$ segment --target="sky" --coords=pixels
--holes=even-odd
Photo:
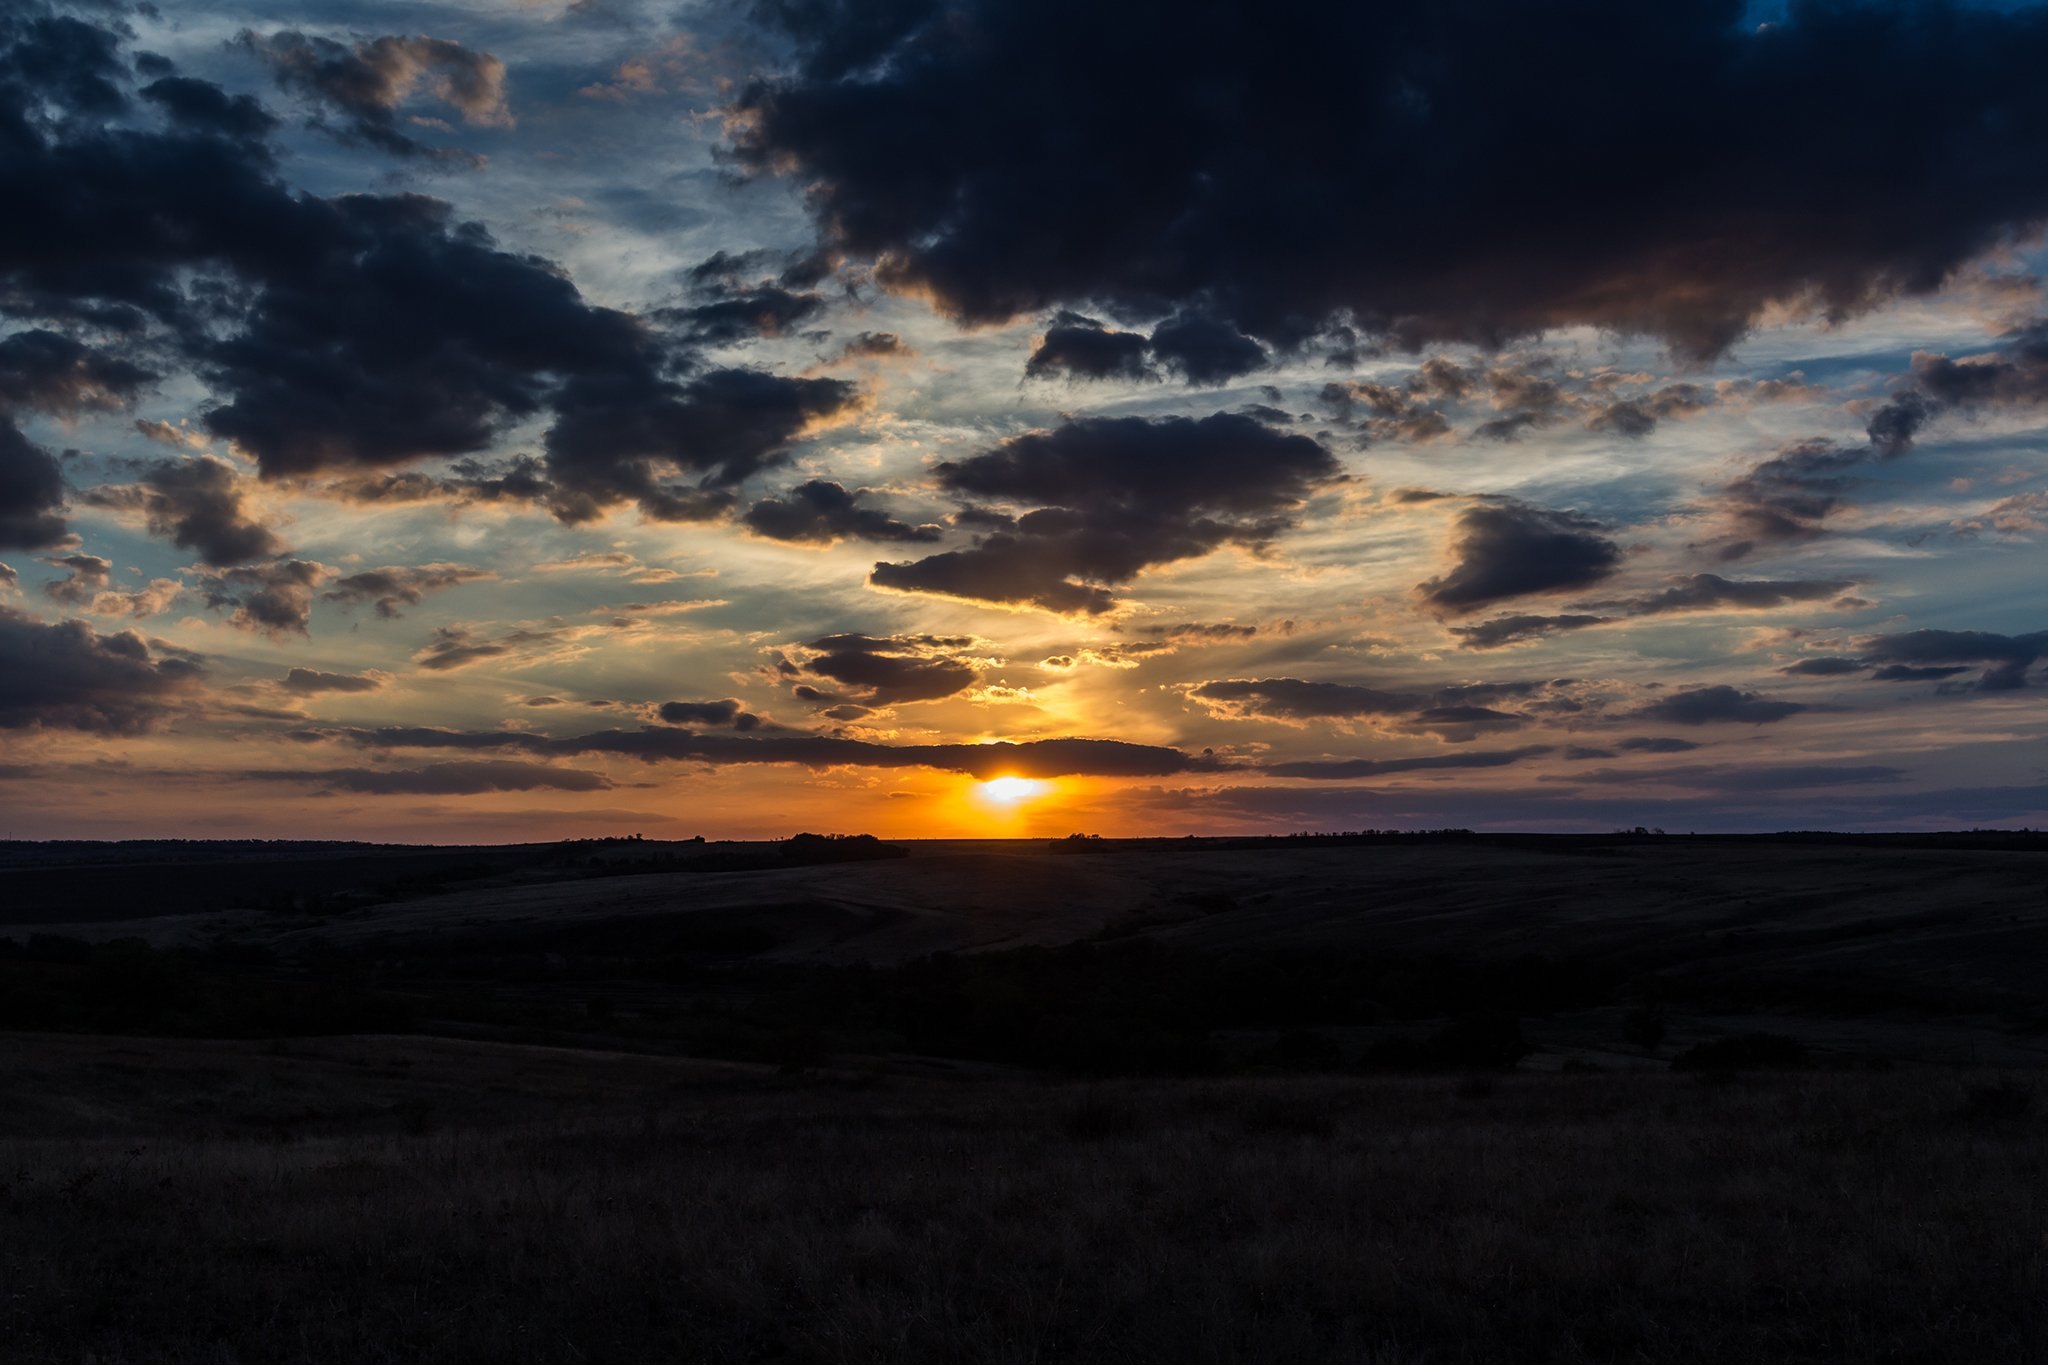
[[[0,30],[0,838],[293,838],[500,842],[600,836],[1064,837],[1452,828],[1550,831],[2013,828],[2048,825],[2048,300],[2048,6],[1467,0],[1447,5],[1035,0],[338,0],[145,4],[10,0]]]

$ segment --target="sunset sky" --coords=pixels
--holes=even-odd
[[[1238,833],[1377,828],[1776,830],[2048,825],[2048,247],[2048,6],[1467,1],[1440,5],[900,0],[8,3],[0,11],[0,838],[259,837],[506,841],[638,832],[654,838]]]

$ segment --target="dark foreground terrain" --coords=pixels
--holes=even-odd
[[[1707,1081],[1679,1074],[943,1083],[831,1075],[797,1078],[659,1059],[371,1036],[278,1046],[17,1037],[5,1039],[5,1085],[43,1098],[0,1143],[0,1339],[11,1362],[1264,1361],[1335,1362],[1979,1362],[2048,1360],[2048,1136],[2030,1078],[1935,1071],[1751,1075]]]
[[[256,1038],[362,1032],[409,1032],[810,1066],[889,1059],[900,1070],[944,1062],[1083,1075],[1418,1071],[1472,1065],[1661,1067],[1721,1038],[1769,1033],[1813,1059],[2036,1066],[2048,1060],[2048,835],[1989,833],[1923,836],[1656,837],[1373,836],[1332,839],[907,843],[811,837],[774,845],[599,841],[502,849],[413,849],[339,845],[21,845],[0,849],[0,1028]]]
[[[1377,836],[1345,839],[934,844],[818,839],[759,845],[599,843],[453,851],[330,845],[19,845],[0,850],[0,1122],[0,1358],[9,1362],[720,1361],[1962,1362],[2048,1360],[2048,840],[2031,834],[1695,840],[1643,834],[1592,839]]]

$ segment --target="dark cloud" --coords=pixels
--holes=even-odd
[[[1235,719],[1261,718],[1294,721],[1334,720],[1373,717],[1396,720],[1402,727],[1432,732],[1451,742],[1465,742],[1490,731],[1518,728],[1528,723],[1527,715],[1498,709],[1494,703],[1517,701],[1536,704],[1539,709],[1578,709],[1578,703],[1548,693],[1545,683],[1513,682],[1450,686],[1423,692],[1393,692],[1359,685],[1285,678],[1211,680],[1191,687],[1187,695]]]
[[[1487,376],[1440,355],[1431,357],[1398,384],[1356,381],[1326,383],[1319,393],[1319,399],[1334,421],[1345,426],[1361,425],[1368,439],[1427,443],[1449,437],[1453,430],[1445,409],[1458,406],[1487,384]],[[1410,503],[1448,495],[1430,493],[1426,490],[1401,490],[1392,495],[1397,502]]]
[[[1618,742],[1617,747],[1624,751],[1666,754],[1692,751],[1703,746],[1695,742],[1673,737],[1629,737]]]
[[[866,490],[850,492],[837,482],[811,480],[794,488],[780,498],[766,498],[754,504],[742,519],[756,533],[775,540],[824,545],[847,539],[907,543],[929,543],[942,539],[943,529],[933,524],[911,526],[880,510],[858,504]]]
[[[66,578],[44,584],[44,593],[53,600],[68,605],[81,605],[89,601],[94,593],[105,590],[111,585],[112,563],[104,558],[80,553],[51,557],[43,562],[66,571]]]
[[[640,323],[627,315],[586,305],[568,279],[544,262],[499,251],[481,228],[452,222],[446,205],[416,197],[378,199],[356,196],[332,201],[294,199],[289,230],[303,235],[295,257],[272,268],[237,333],[198,348],[201,371],[229,400],[205,414],[206,428],[253,453],[267,476],[309,474],[336,468],[391,465],[426,456],[466,455],[489,448],[505,425],[544,410],[559,376],[600,376],[624,398],[660,387],[651,372],[661,363]]]
[[[490,571],[449,563],[436,563],[420,566],[386,566],[343,576],[321,595],[323,600],[349,605],[372,603],[380,617],[391,619],[401,615],[400,607],[418,605],[427,594],[465,583],[495,579],[496,575]]]
[[[997,528],[969,548],[910,562],[877,564],[869,580],[881,587],[1040,607],[1062,613],[1100,613],[1115,604],[1111,587],[1127,582],[1149,566],[1198,557],[1228,543],[1260,547],[1290,527],[1301,504],[1316,487],[1336,477],[1340,466],[1326,450],[1305,436],[1280,433],[1243,414],[1223,413],[1200,419],[1087,418],[1014,438],[988,452],[935,469],[940,487],[960,495],[1042,505],[1013,519],[984,517]]]
[[[1872,447],[1883,457],[1895,457],[1910,450],[1919,431],[1937,411],[1937,406],[1918,393],[1907,392],[1896,396],[1873,414],[1866,430]]]
[[[1553,419],[1544,414],[1535,412],[1518,412],[1481,423],[1470,432],[1474,439],[1510,442],[1518,440],[1528,430],[1550,425]]]
[[[236,567],[197,574],[196,586],[212,610],[234,609],[230,621],[238,627],[276,636],[289,633],[306,634],[316,588],[335,577],[335,570],[316,562],[282,558],[267,564]]]
[[[1839,676],[1864,670],[1868,665],[1854,659],[1830,656],[1805,659],[1778,669],[1780,673],[1790,676],[1816,677]]]
[[[159,578],[132,592],[115,588],[112,579],[112,564],[104,558],[80,553],[48,558],[46,563],[64,570],[65,577],[44,584],[44,594],[55,601],[102,615],[124,615],[139,618],[153,616],[165,610],[183,594],[183,586],[172,579]]]
[[[1075,776],[1143,777],[1221,770],[1224,765],[1210,755],[1190,755],[1176,749],[1111,740],[1078,738],[978,744],[893,745],[821,736],[765,737],[700,733],[676,729],[613,730],[558,740],[516,731],[476,732],[394,727],[385,729],[328,732],[353,743],[380,748],[514,749],[537,754],[564,755],[613,754],[649,762],[692,761],[714,765],[791,764],[814,768],[847,766],[888,768],[923,767],[960,773],[982,779],[1007,775],[1040,778]]]
[[[452,504],[512,502],[549,503],[556,492],[539,457],[519,454],[501,462],[470,458],[453,461],[448,476],[435,476],[412,470],[339,479],[316,487],[320,495],[363,504],[441,502]]]
[[[1421,445],[1450,436],[1450,420],[1438,406],[1418,398],[1411,376],[1411,386],[1406,389],[1371,383],[1327,383],[1317,396],[1338,426],[1361,426],[1367,440],[1405,440]],[[1395,501],[1425,501],[1421,489],[1406,489],[1411,495],[1395,494]]]
[[[173,123],[193,131],[259,144],[277,129],[279,121],[249,95],[228,96],[219,86],[195,79],[168,74],[139,90],[142,97],[158,105]]]
[[[1060,377],[1079,380],[1121,380],[1135,382],[1158,378],[1148,359],[1150,342],[1141,334],[1111,330],[1100,320],[1068,311],[1058,313],[1027,362],[1026,377],[1042,379]]]
[[[1719,552],[1725,561],[1743,558],[1758,546],[1803,541],[1822,535],[1826,519],[1840,504],[1858,469],[1870,459],[1868,447],[1845,447],[1822,439],[1792,443],[1722,489],[1713,504],[1729,524],[1729,537]]]
[[[1073,0],[973,0],[879,6],[780,0],[760,10],[796,40],[800,60],[791,74],[759,80],[740,95],[735,150],[743,165],[800,179],[826,241],[969,323],[1096,301],[1133,315],[1188,305],[1283,346],[1334,323],[1404,343],[1498,340],[1576,324],[1659,336],[1690,358],[1722,351],[1773,305],[1845,317],[1900,293],[1920,293],[2048,211],[2048,170],[2033,153],[2048,136],[2048,107],[2028,94],[2048,53],[2048,16],[2038,10],[1858,2],[1796,5],[1771,24],[1750,23],[1734,0],[1591,4],[1565,23],[1549,8],[1501,0],[1447,8],[1224,3],[1199,13],[1159,0],[1103,9]]]
[[[1265,348],[1227,321],[1200,313],[1182,313],[1161,323],[1150,336],[1151,351],[1172,371],[1182,376],[1189,385],[1218,386],[1264,367],[1268,358]]]
[[[127,103],[123,85],[127,73],[119,52],[118,22],[102,28],[38,0],[17,0],[0,19],[0,92],[17,97],[31,92],[64,113],[103,116],[119,113]]]
[[[1586,423],[1590,430],[1609,431],[1631,439],[1641,439],[1655,430],[1656,420],[1638,400],[1624,400],[1613,403],[1599,412]]]
[[[966,640],[935,639],[931,637],[878,638],[856,635],[838,635],[812,641],[808,648],[818,652],[801,665],[804,672],[861,691],[860,702],[871,707],[942,699],[968,689],[980,679],[977,667],[942,651],[966,645]]]
[[[1709,572],[1685,577],[1659,593],[1614,604],[1636,616],[1723,610],[1768,610],[1796,603],[1836,598],[1857,585],[1853,580],[1731,580]]]
[[[1872,680],[1886,682],[1905,682],[1944,681],[1970,671],[1969,666],[1917,666],[1894,664],[1877,668],[1871,675]]]
[[[2038,405],[2048,401],[2048,321],[2036,321],[2007,335],[1997,351],[1956,361],[1943,354],[1914,353],[1907,382],[1870,420],[1868,434],[1872,445],[1881,456],[1894,457],[1909,450],[1922,427],[1951,410],[1970,414],[1986,407]]]
[[[202,677],[202,668],[194,658],[163,654],[133,630],[101,635],[82,620],[46,624],[22,612],[0,606],[0,729],[64,729],[113,734],[139,733],[162,720],[179,700],[193,691]]]
[[[691,340],[707,345],[723,345],[754,338],[783,336],[822,312],[825,303],[819,294],[795,293],[775,287],[765,287],[746,294],[732,296],[686,309],[672,315],[687,323],[686,334]]]
[[[169,348],[217,393],[203,427],[254,456],[267,478],[387,468],[421,458],[476,456],[521,422],[551,418],[545,468],[526,461],[459,472],[453,481],[361,478],[351,492],[364,499],[433,496],[543,500],[566,521],[590,520],[619,502],[637,502],[647,515],[677,521],[725,516],[732,502],[724,487],[780,459],[813,422],[851,408],[857,395],[844,381],[700,368],[687,336],[667,336],[645,319],[588,303],[554,262],[501,249],[480,225],[458,221],[447,204],[415,194],[307,195],[282,184],[267,146],[184,119],[162,128],[107,123],[105,101],[52,118],[51,76],[39,71],[37,88],[0,83],[0,123],[14,130],[0,154],[0,188],[35,212],[11,216],[0,240],[0,292],[12,310],[133,331],[157,323]],[[417,85],[430,85],[476,121],[501,115],[493,61],[424,39],[379,39],[352,47],[290,34],[248,41],[287,73],[373,123]],[[0,516],[13,543],[56,544],[61,483],[47,457],[0,436]],[[22,28],[0,28],[0,53],[18,62]]]
[[[71,338],[44,329],[28,329],[0,338],[0,548],[35,549],[59,546],[67,540],[67,526],[61,514],[66,492],[62,471],[54,455],[25,437],[13,420],[17,412],[38,411],[65,417],[122,406],[158,376],[152,371],[88,347]],[[5,235],[0,233],[0,279],[4,279]],[[6,161],[0,158],[0,184],[4,184]],[[0,107],[0,125],[4,125],[4,107]],[[0,24],[0,39],[8,33]]]
[[[1288,762],[1268,765],[1264,771],[1276,777],[1333,781],[1382,776],[1421,771],[1494,768],[1512,765],[1553,751],[1551,746],[1537,745],[1508,750],[1472,752],[1402,758]]]
[[[1172,539],[1161,535],[1139,543],[1133,536],[1119,540],[1116,530],[1089,526],[1080,516],[1060,510],[1063,515],[1039,518],[1025,535],[998,533],[985,537],[970,549],[944,552],[916,561],[876,563],[869,580],[877,586],[902,591],[1033,606],[1063,614],[1099,614],[1116,606],[1117,596],[1106,587],[1073,580],[1077,577],[1128,579],[1144,568],[1150,555],[1171,549],[1174,558],[1195,556],[1212,550],[1221,540]]]
[[[736,252],[720,248],[710,256],[683,270],[683,277],[692,287],[700,289],[736,288],[744,278],[759,275],[772,263],[786,258],[779,253],[766,249],[758,249]]]
[[[910,356],[915,353],[896,333],[863,331],[847,341],[836,356],[839,360],[876,359]]]
[[[737,252],[721,249],[683,271],[683,278],[695,292],[711,295],[745,292],[751,280],[758,285],[797,289],[811,289],[829,279],[838,262],[829,252],[782,252],[763,248]]]
[[[229,566],[277,556],[287,548],[279,537],[248,514],[244,482],[231,464],[209,455],[189,459],[156,461],[145,464],[136,483],[103,486],[87,491],[82,500],[88,505],[142,513],[150,533],[196,553],[208,565]]]
[[[66,496],[61,466],[50,452],[28,439],[4,414],[0,412],[0,549],[38,549],[58,546],[66,542],[69,532],[61,511]]]
[[[1622,560],[1622,548],[1606,536],[1603,524],[1571,511],[1562,511],[1503,501],[1482,503],[1467,508],[1459,514],[1454,552],[1458,561],[1447,574],[1418,586],[1418,592],[1434,610],[1462,615],[1510,598],[1589,587],[1610,575]]]
[[[1633,713],[1636,718],[1686,725],[1722,723],[1768,724],[1811,709],[1806,704],[1769,700],[1756,693],[1741,691],[1726,684],[1683,690],[1648,704]]]
[[[330,739],[339,739],[358,746],[379,749],[414,749],[476,751],[506,749],[535,754],[547,754],[557,742],[547,736],[524,730],[472,731],[421,726],[383,726],[369,729],[359,728],[310,729],[294,732],[293,738],[309,743]]]
[[[379,690],[387,684],[389,678],[380,674],[339,674],[294,666],[276,685],[284,691],[302,695],[313,695],[326,692],[363,693]]]
[[[368,768],[285,770],[249,770],[234,774],[239,779],[311,784],[326,789],[373,795],[461,795],[547,790],[583,792],[609,790],[614,784],[602,774],[521,761],[488,759],[434,764],[415,770]]]
[[[791,445],[814,424],[853,409],[859,401],[855,386],[837,379],[787,378],[749,369],[721,369],[681,381],[635,370],[581,376],[565,387],[557,400],[558,421],[546,437],[548,468],[560,487],[554,495],[556,514],[568,521],[589,520],[617,501],[636,501],[643,514],[657,520],[696,521],[721,517],[731,504],[728,486],[782,461]],[[672,482],[678,474],[702,476],[698,486]]]
[[[1317,393],[1317,398],[1338,422],[1354,422],[1360,413],[1374,417],[1397,417],[1409,409],[1409,395],[1397,387],[1356,382],[1342,383],[1333,379]]]
[[[1482,706],[1470,705],[1444,705],[1425,708],[1415,713],[1415,722],[1419,727],[1430,729],[1516,728],[1526,723],[1525,717]]]
[[[1523,614],[1500,617],[1472,626],[1450,628],[1451,633],[1459,637],[1462,648],[1491,649],[1542,638],[1552,634],[1603,624],[1614,618],[1588,614],[1540,615]]]
[[[1246,624],[1184,622],[1142,627],[1142,633],[1175,643],[1222,644],[1251,639],[1260,633],[1260,626]],[[1281,634],[1291,633],[1293,621],[1281,622],[1278,628]]]
[[[1925,425],[1950,411],[1971,414],[1988,407],[2048,403],[2048,322],[2037,322],[2007,335],[1998,351],[1960,361],[1924,352],[1913,354],[1909,377],[1869,419],[1866,446],[1843,446],[1819,440],[1794,443],[1723,490],[1718,502],[1732,524],[1733,535],[1721,552],[1724,559],[1740,558],[1760,543],[1798,541],[1822,534],[1826,518],[1840,505],[1860,466],[1905,455]]]
[[[1871,664],[1893,666],[1901,671],[1877,674],[1886,681],[1949,676],[1979,663],[1988,665],[1975,686],[1984,691],[2025,688],[2028,669],[2048,652],[2048,631],[2013,636],[1977,631],[1922,629],[1908,632],[1876,636],[1861,642],[1862,657]],[[1949,665],[1949,672],[1937,671]]]
[[[746,731],[758,728],[761,718],[746,711],[736,699],[696,702],[674,701],[661,704],[656,712],[660,720],[670,725],[725,727]]]
[[[280,87],[311,98],[342,117],[341,135],[398,156],[449,156],[400,131],[399,110],[424,85],[437,99],[458,109],[469,124],[506,126],[512,120],[504,102],[505,66],[498,58],[443,39],[386,35],[352,45],[287,29],[266,37],[245,30],[235,42],[270,66]]]
[[[1607,431],[1632,439],[1640,439],[1650,434],[1661,420],[1685,417],[1705,410],[1710,404],[1709,392],[1697,384],[1684,383],[1667,386],[1645,396],[1615,401],[1602,408],[1586,421],[1590,430]]]
[[[1581,407],[1584,400],[1548,374],[1554,367],[1547,358],[1538,357],[1488,369],[1481,378],[1491,406],[1504,415],[1475,426],[1471,434],[1476,439],[1512,442],[1519,439],[1526,431],[1554,426]]]
[[[1929,628],[1870,637],[1859,643],[1859,657],[1828,656],[1799,661],[1778,670],[1790,676],[1840,676],[1869,670],[1873,682],[1946,682],[1982,666],[1983,672],[1973,684],[1956,684],[1942,691],[1999,691],[2028,687],[2028,670],[2048,652],[2048,631],[2017,635]]]
[[[413,658],[421,668],[438,672],[454,671],[492,659],[517,655],[533,647],[549,645],[560,637],[554,629],[520,627],[495,637],[480,636],[471,626],[457,624],[436,628],[426,645]]]
[[[651,316],[658,321],[678,327],[691,342],[706,346],[722,346],[753,339],[785,336],[823,313],[827,301],[817,292],[793,291],[768,279],[745,285],[718,277],[699,277],[699,293],[706,296],[694,304],[656,310]]]
[[[125,406],[160,376],[149,369],[94,349],[64,335],[41,329],[28,329],[0,338],[0,410],[32,410],[70,417],[91,411],[110,411]]]
[[[1433,356],[1424,362],[1407,381],[1409,391],[1429,398],[1455,402],[1464,400],[1472,394],[1480,381],[1474,372],[1444,356]]]
[[[1322,719],[1413,714],[1423,704],[1415,694],[1389,692],[1361,686],[1286,678],[1228,679],[1205,682],[1190,689],[1190,695],[1204,701],[1221,704],[1243,714],[1289,719]]]

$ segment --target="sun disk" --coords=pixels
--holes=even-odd
[[[1009,805],[1035,798],[1044,794],[1050,784],[1037,780],[1012,776],[1002,776],[982,782],[979,787],[979,793],[984,799],[1000,804]]]

